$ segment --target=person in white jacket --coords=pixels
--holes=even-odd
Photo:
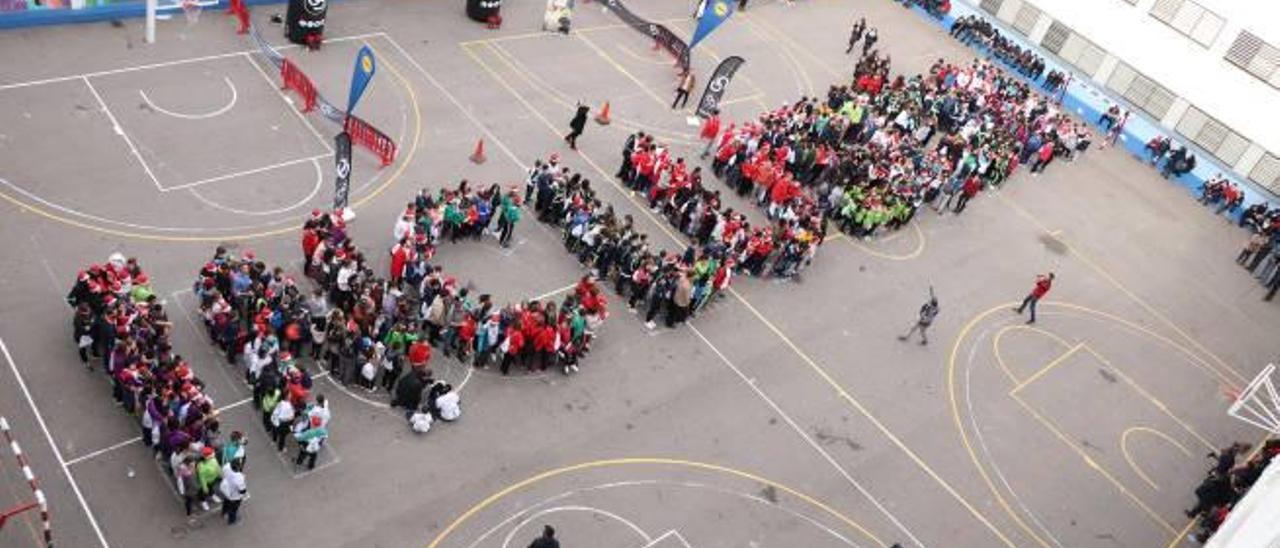
[[[273,410],[271,416],[271,421],[273,429],[272,436],[277,446],[278,452],[284,452],[285,448],[285,442],[289,435],[291,425],[295,418],[295,409],[287,397],[282,397]]]

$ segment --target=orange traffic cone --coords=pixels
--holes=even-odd
[[[484,143],[483,139],[479,139],[477,143],[474,151],[470,158],[473,163],[482,164],[487,160],[484,150]]]
[[[603,106],[599,114],[595,118],[596,122],[602,125],[607,125],[611,122],[610,113],[610,104],[607,100]]]

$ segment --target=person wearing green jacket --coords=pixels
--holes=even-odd
[[[510,247],[510,241],[516,224],[520,219],[520,213],[519,206],[515,203],[514,193],[510,193],[504,197],[500,206],[501,215],[499,219],[499,225],[500,233],[499,242],[502,247]]]
[[[195,472],[202,510],[209,511],[209,499],[213,497],[213,491],[221,478],[221,466],[216,459],[214,448],[206,446],[202,451],[202,458],[196,466]]]
[[[261,401],[262,419],[264,429],[271,436],[275,429],[271,422],[271,418],[275,407],[281,399],[281,389],[277,386],[272,386],[264,394]]]
[[[310,471],[315,468],[316,459],[321,448],[328,437],[328,432],[320,416],[311,416],[309,423],[309,428],[296,433],[294,436],[299,446],[299,452],[294,465],[301,466],[304,460],[308,461],[307,467]]]

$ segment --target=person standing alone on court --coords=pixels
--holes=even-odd
[[[1036,320],[1036,306],[1039,300],[1043,298],[1050,290],[1055,277],[1055,273],[1049,272],[1049,273],[1037,276],[1034,287],[1031,291],[1024,299],[1020,306],[1014,309],[1015,313],[1022,314],[1025,308],[1030,308],[1030,317],[1026,323],[1029,324],[1034,324]]]
[[[563,138],[569,144],[570,148],[576,150],[576,140],[582,134],[584,130],[590,108],[579,101],[574,117],[571,120],[569,124],[572,131]]]
[[[686,69],[681,75],[675,94],[673,102],[671,106],[672,109],[677,109],[677,105],[682,109],[686,107],[690,93],[693,91],[696,81],[691,69]]]
[[[932,287],[929,287],[929,300],[920,307],[917,321],[906,334],[898,336],[898,340],[905,342],[918,330],[921,336],[920,345],[927,345],[927,330],[936,317],[939,312],[940,308]]]
[[[560,548],[560,544],[555,538],[555,529],[549,525],[544,525],[543,535],[531,542],[528,548]]]

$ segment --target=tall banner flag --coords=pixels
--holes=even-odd
[[[700,41],[708,36],[719,26],[732,15],[734,8],[733,3],[729,0],[708,0],[699,18],[699,22],[692,39],[689,48],[695,47]]]
[[[346,110],[349,116],[358,102],[376,71],[376,62],[372,50],[366,45],[361,48],[357,55],[350,87],[347,108]]]
[[[651,22],[633,13],[619,0],[603,0],[606,9],[615,13],[629,26],[635,30],[645,34],[675,57],[681,71],[688,70],[690,63],[689,46],[677,35],[664,25]]]
[[[352,143],[349,134],[343,130],[335,138],[335,191],[333,205],[334,211],[345,210],[348,206],[351,169]]]
[[[709,80],[701,99],[698,104],[696,114],[703,119],[708,118],[718,109],[727,88],[737,70],[745,61],[741,56],[730,56],[722,61]]]

